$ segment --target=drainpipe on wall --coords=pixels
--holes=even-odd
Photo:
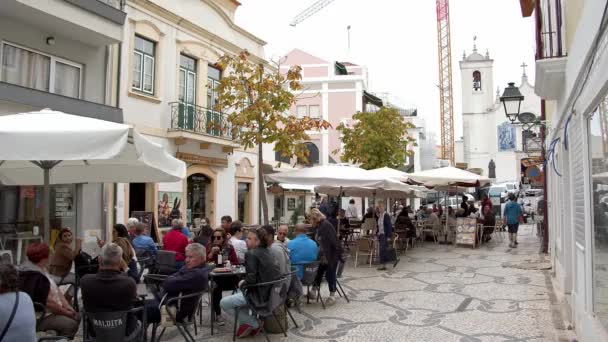
[[[541,247],[542,253],[548,253],[548,226],[547,195],[547,171],[545,166],[544,172],[543,189],[543,237]],[[543,59],[543,48],[541,35],[542,25],[540,1],[535,1],[535,20],[536,60]],[[543,148],[541,150],[541,157],[544,163],[546,156],[545,150],[546,128],[546,124],[541,123],[540,131]],[[540,119],[542,123],[546,120],[546,113],[545,100],[541,98],[541,108]]]

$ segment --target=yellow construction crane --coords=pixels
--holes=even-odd
[[[437,27],[438,39],[439,76],[440,106],[441,144],[441,159],[448,160],[453,167],[455,158],[454,149],[453,95],[452,84],[451,42],[450,33],[449,0],[436,0]]]

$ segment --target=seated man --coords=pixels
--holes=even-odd
[[[104,312],[127,311],[133,308],[133,304],[137,299],[137,291],[135,281],[124,273],[127,267],[122,257],[123,252],[121,247],[114,243],[109,243],[104,246],[101,251],[99,257],[99,263],[100,265],[98,274],[89,274],[84,276],[80,282],[84,307],[85,311],[93,313],[98,312]],[[127,335],[133,331],[137,326],[136,320],[135,316],[129,316],[127,323]],[[111,289],[111,295],[106,295],[109,289]]]
[[[287,224],[281,224],[278,229],[277,234],[277,242],[279,242],[287,246],[290,240],[287,236],[288,234],[289,228]]]
[[[269,249],[267,233],[263,226],[254,231],[250,231],[247,238],[247,243],[248,251],[245,256],[246,278],[239,285],[239,287],[260,283],[273,281],[279,279],[281,274],[278,262],[273,256]],[[247,303],[242,292],[238,293],[222,299],[220,303],[222,310],[229,314],[235,314],[235,310],[240,307],[243,307],[239,313],[236,334],[239,338],[257,334],[260,330],[260,324],[256,318],[250,314],[250,310],[245,307]],[[253,302],[258,303],[266,303],[270,297],[271,287],[254,288],[246,292]]]
[[[136,224],[135,233],[135,237],[132,241],[132,244],[137,254],[144,252],[146,252],[155,257],[157,254],[157,247],[152,238],[144,234],[147,226],[142,223]]]
[[[231,223],[229,232],[231,236],[230,240],[229,240],[233,247],[237,255],[240,264],[244,263],[244,256],[247,250],[246,242],[242,238],[242,229],[243,225],[242,222],[237,220]]]
[[[307,236],[308,228],[303,224],[297,224],[295,227],[295,238],[288,243],[288,247],[290,254],[290,259],[292,264],[298,264],[296,276],[297,274],[298,279],[302,279],[304,267],[303,265],[317,260],[318,254],[318,246],[315,241],[314,241]]]
[[[198,243],[192,243],[186,247],[185,254],[185,265],[177,272],[167,277],[162,284],[163,293],[161,294],[161,298],[167,295],[165,300],[182,295],[186,295],[207,290],[209,282],[208,277],[208,270],[206,267],[206,251],[205,247]],[[180,310],[177,313],[176,317],[178,321],[182,321],[186,318],[190,318],[196,308],[197,298],[192,298],[181,302]],[[160,312],[157,300],[146,301],[147,318],[149,323],[160,323]]]

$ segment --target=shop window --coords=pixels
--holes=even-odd
[[[608,327],[608,157],[608,107],[605,100],[587,121],[588,127],[588,135],[591,176],[592,214],[594,243],[593,258],[594,311],[603,326]],[[576,201],[577,192],[582,194],[584,190],[574,188]],[[577,143],[569,139],[571,146]]]

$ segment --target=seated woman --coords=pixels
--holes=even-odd
[[[70,272],[71,270],[74,259],[81,251],[82,243],[82,239],[78,238],[76,240],[76,244],[74,249],[72,249],[73,235],[69,228],[62,228],[59,233],[58,238],[55,244],[54,252],[50,258],[49,267],[49,271],[56,284],[65,283],[75,283],[75,274]],[[74,294],[71,286],[66,293],[71,297]]]
[[[13,341],[36,342],[36,323],[34,310],[32,300],[28,294],[24,292],[20,292],[18,288],[18,273],[16,267],[11,264],[0,264],[0,327],[7,328],[3,340],[6,341]],[[15,313],[11,321],[10,316],[15,306]]]
[[[214,230],[212,237],[213,239],[207,248],[207,261],[212,262],[219,266],[227,261],[234,265],[239,264],[239,261],[234,247],[228,243],[226,232],[224,229],[219,228]],[[221,314],[220,302],[222,298],[222,292],[234,290],[236,288],[238,279],[231,277],[219,277],[214,279],[215,285],[213,289],[212,296],[213,304],[216,316],[215,321],[220,325],[224,325],[225,321]],[[220,260],[220,254],[221,256],[221,263]]]
[[[483,225],[483,242],[487,242],[487,241],[491,240],[491,235],[494,231],[496,221],[495,216],[490,206],[483,206],[483,217],[477,219],[477,223]]]
[[[49,283],[46,288],[48,293],[45,304],[47,313],[40,322],[38,330],[43,331],[54,330],[59,335],[65,336],[72,339],[78,330],[79,326],[80,316],[72,307],[58,288],[54,281],[51,277],[46,267],[49,261],[49,255],[50,251],[49,246],[45,243],[36,242],[31,244],[27,247],[26,255],[28,260],[21,265],[20,272],[30,272],[42,274],[47,279]],[[29,293],[33,297],[39,297],[37,293]],[[33,292],[39,292],[34,287]]]
[[[410,218],[407,210],[401,210],[397,217],[395,221],[395,232],[401,232],[405,231],[405,237],[408,239],[416,237],[416,230]]]
[[[123,252],[122,257],[125,263],[128,267],[127,275],[133,279],[137,284],[140,281],[137,266],[137,260],[135,251],[129,239],[129,235],[126,227],[122,224],[115,224],[112,233],[113,242],[120,246]],[[104,246],[105,242],[100,240],[99,239],[98,244],[100,248]]]

